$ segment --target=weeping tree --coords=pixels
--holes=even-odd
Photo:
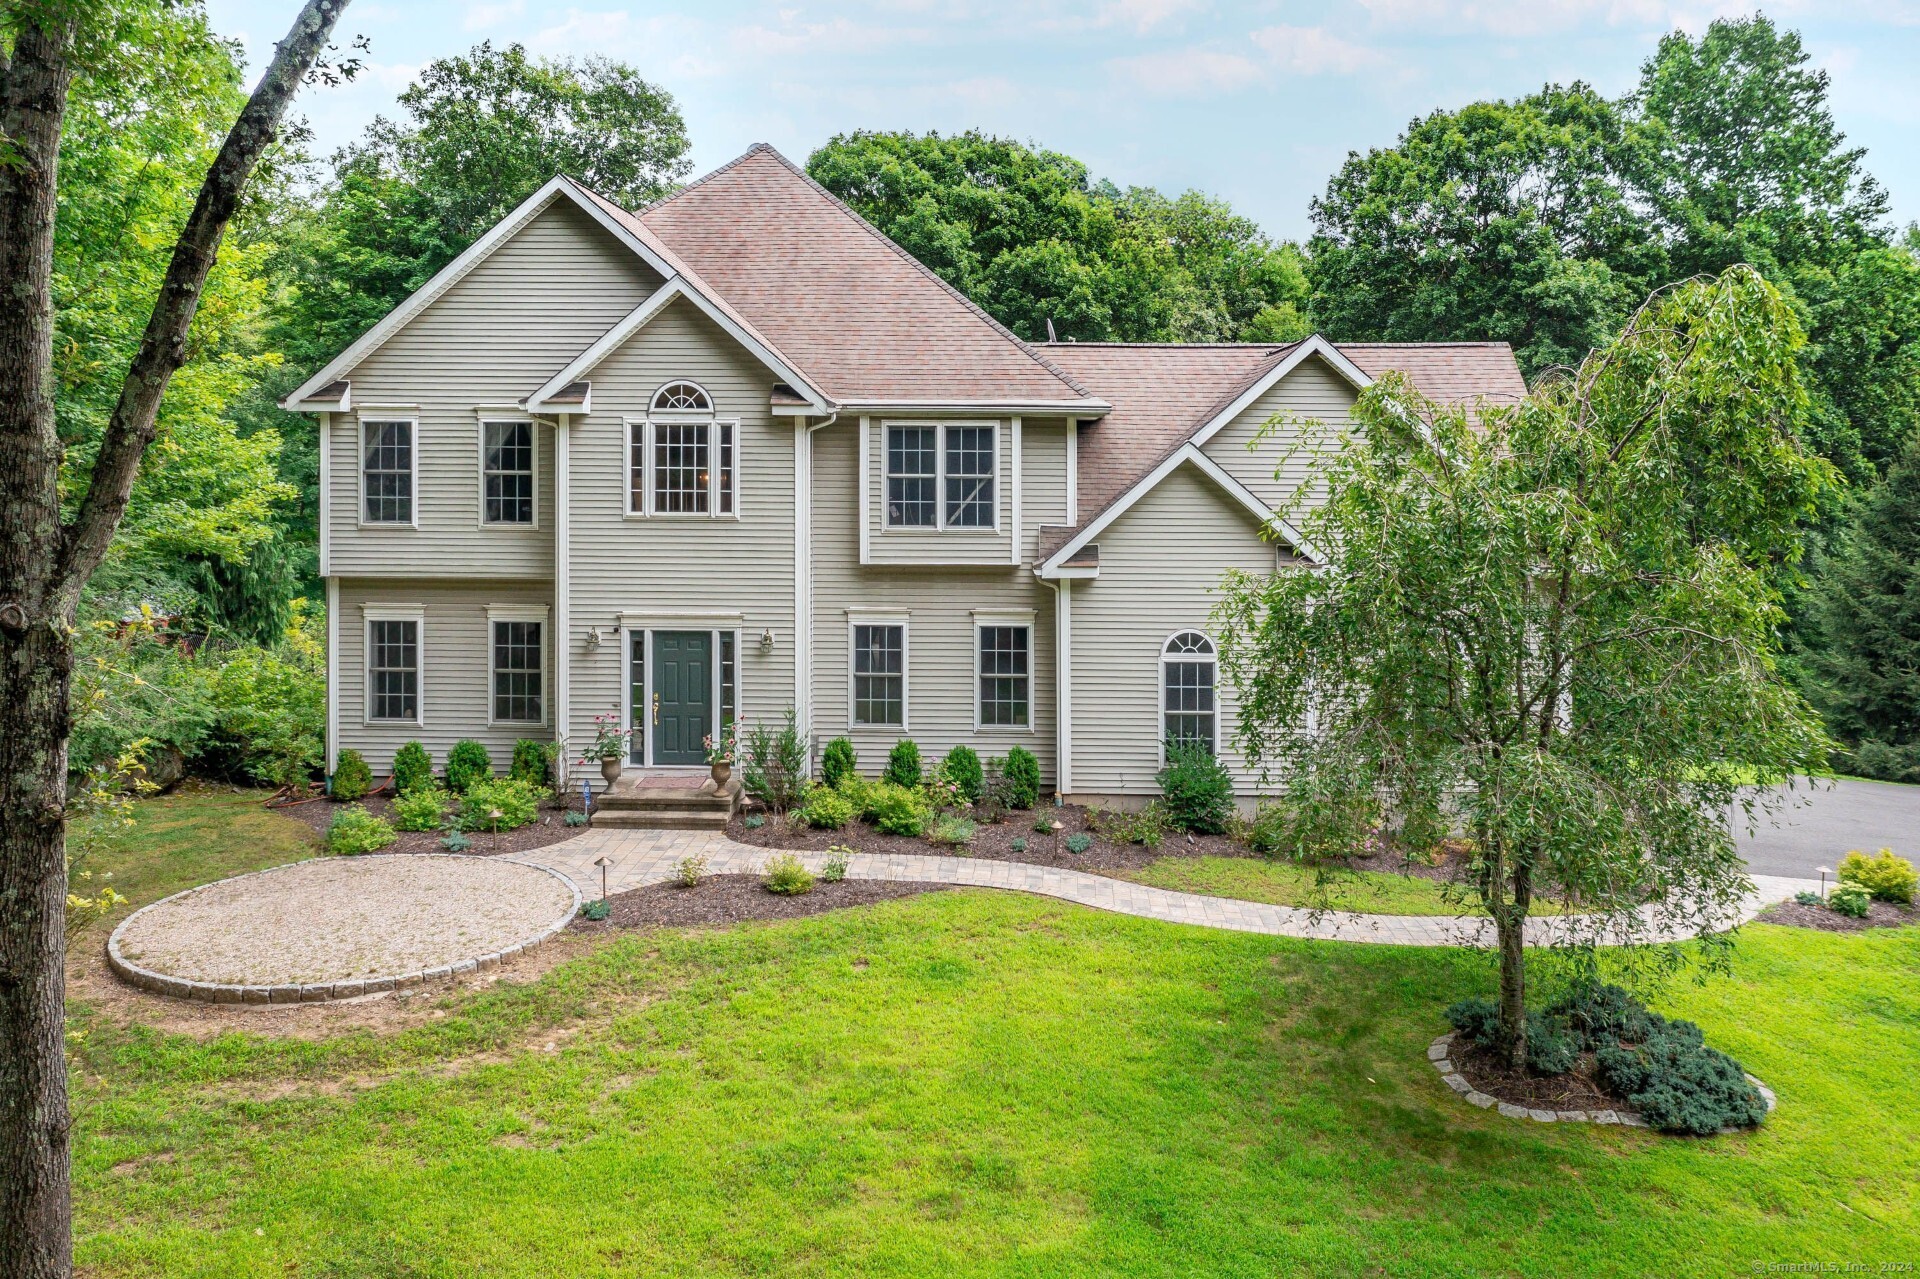
[[[300,85],[311,75],[336,76],[345,68],[323,64],[331,32],[348,0],[307,0],[207,171],[180,230],[143,334],[123,376],[90,468],[69,493],[53,403],[53,272],[60,147],[69,92],[79,72],[101,75],[151,55],[152,36],[178,0],[0,0],[0,372],[0,1274],[38,1277],[66,1275],[71,1265],[68,1119],[64,1053],[64,920],[66,891],[67,745],[78,603],[120,526],[170,380],[186,359],[190,327],[227,226]]]
[[[1785,781],[1823,765],[1829,745],[1815,716],[1778,670],[1779,582],[1799,554],[1799,526],[1836,474],[1798,442],[1807,407],[1794,356],[1803,339],[1783,298],[1751,269],[1738,267],[1655,294],[1614,342],[1573,370],[1549,372],[1521,404],[1472,410],[1439,406],[1390,376],[1359,397],[1343,447],[1322,463],[1323,483],[1283,514],[1326,559],[1325,567],[1230,578],[1218,609],[1223,666],[1241,701],[1238,741],[1288,806],[1296,855],[1335,856],[1383,833],[1410,855],[1456,833],[1470,846],[1463,880],[1498,932],[1502,1042],[1516,1068],[1526,1062],[1524,926],[1536,900],[1547,892],[1592,912],[1563,936],[1581,945],[1716,934],[1751,884],[1730,834],[1728,812],[1753,822],[1769,801],[1752,784]]]

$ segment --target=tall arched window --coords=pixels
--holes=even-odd
[[[1216,696],[1217,658],[1214,643],[1200,631],[1181,631],[1168,639],[1161,654],[1162,722],[1161,729],[1162,742],[1196,742],[1212,753],[1217,753],[1219,721]]]
[[[712,399],[702,387],[689,380],[673,380],[660,387],[651,400],[648,418],[630,421],[628,514],[731,516],[737,514],[737,420],[716,420]]]

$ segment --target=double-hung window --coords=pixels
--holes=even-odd
[[[496,608],[489,610],[491,665],[491,722],[537,724],[545,722],[544,610]]]
[[[1031,724],[1031,668],[1032,662],[1031,623],[1024,621],[982,621],[976,627],[977,726],[981,728],[1029,728]]]
[[[416,458],[416,422],[408,419],[362,419],[362,462],[363,522],[410,524],[414,521]]]
[[[854,622],[851,627],[851,718],[854,725],[906,727],[906,627],[904,622]]]
[[[736,422],[715,419],[709,395],[694,383],[682,381],[667,384],[655,395],[649,417],[629,423],[628,513],[635,515],[686,515],[731,516],[738,512],[738,427]]]
[[[490,525],[533,525],[535,521],[535,440],[533,423],[527,420],[483,420],[481,424],[482,446],[483,522]]]
[[[1161,660],[1162,706],[1162,741],[1166,743],[1196,743],[1211,753],[1218,753],[1217,660],[1214,643],[1199,631],[1183,631],[1172,636],[1164,645]]]
[[[369,721],[423,722],[421,691],[421,637],[422,619],[418,610],[390,608],[368,611],[366,619],[366,716]]]
[[[885,427],[885,525],[890,528],[993,529],[997,521],[997,424],[940,424],[894,423]]]

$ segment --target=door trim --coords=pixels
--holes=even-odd
[[[634,726],[632,636],[642,635],[642,663],[650,686],[656,666],[652,640],[656,631],[705,632],[710,638],[712,732],[719,734],[724,706],[721,674],[720,641],[723,634],[732,639],[734,670],[734,723],[744,721],[745,702],[742,677],[744,621],[740,614],[708,613],[682,615],[703,620],[720,619],[724,624],[709,626],[676,622],[675,614],[622,612],[620,632],[621,689],[620,700],[623,726]],[[625,764],[652,771],[697,773],[707,770],[708,766],[655,764],[651,716],[642,715],[640,724],[638,760],[631,746]]]

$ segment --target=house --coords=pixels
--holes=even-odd
[[[934,759],[958,742],[992,755],[1023,745],[1038,755],[1047,787],[1078,799],[1150,796],[1168,736],[1205,740],[1252,786],[1232,744],[1234,701],[1219,679],[1208,615],[1227,569],[1263,572],[1316,555],[1271,514],[1311,473],[1285,437],[1248,447],[1276,412],[1339,428],[1360,389],[1391,368],[1440,401],[1513,400],[1525,387],[1505,344],[1335,345],[1318,337],[1287,345],[1027,344],[996,323],[769,147],[762,146],[637,214],[556,177],[282,403],[320,421],[321,569],[328,601],[328,758],[351,746],[381,771],[403,741],[421,739],[439,760],[459,738],[477,738],[502,760],[518,738],[562,739],[575,759],[601,714],[635,727],[632,763],[648,769],[700,769],[704,739],[725,721],[779,721],[791,707],[814,747],[847,734],[870,774],[902,736]]]

